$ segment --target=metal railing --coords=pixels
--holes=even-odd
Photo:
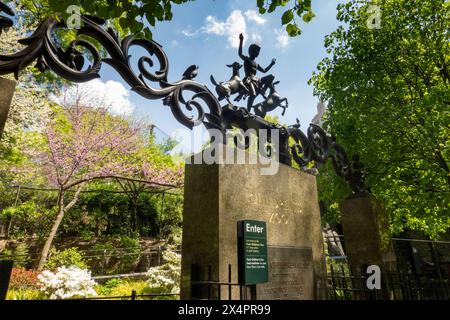
[[[423,276],[419,277],[411,273],[395,272],[381,272],[381,278],[382,286],[380,290],[374,289],[372,290],[368,288],[367,283],[368,275],[364,274],[355,274],[351,268],[344,270],[344,267],[338,268],[331,266],[328,276],[328,287],[329,299],[336,300],[450,300],[450,283],[449,279],[440,279]]]
[[[167,293],[143,294],[139,294],[134,290],[132,290],[130,295],[122,296],[106,296],[94,297],[90,297],[75,299],[65,299],[68,300],[155,300],[159,300],[156,298],[178,297],[181,295],[178,293]]]
[[[208,265],[206,271],[206,279],[202,280],[202,276],[205,272],[201,266],[194,263],[191,267],[191,299],[196,300],[256,300],[256,286],[253,285],[249,286],[240,284],[232,281],[232,268],[230,263],[228,266],[227,277],[227,281],[224,282],[220,281],[214,281],[212,274],[212,266]]]
[[[355,272],[348,263],[345,248],[345,240],[343,235],[328,233],[324,236],[324,244],[327,254],[328,291],[330,300],[370,300],[374,299],[407,300],[450,300],[450,242],[415,239],[392,238],[397,259],[396,262],[397,268],[393,271],[387,271],[381,270],[381,290],[370,290],[367,285],[368,275],[364,273]]]

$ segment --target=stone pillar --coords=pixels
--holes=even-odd
[[[0,77],[0,140],[1,140],[4,128],[8,115],[13,95],[15,90],[16,83],[17,82]]]
[[[207,298],[208,292],[198,286],[195,294],[191,290],[192,276],[199,280],[212,280],[218,282],[238,283],[237,254],[237,221],[246,219],[265,221],[267,225],[269,269],[269,283],[259,284],[251,292],[259,299],[326,299],[326,290],[327,284],[322,233],[316,183],[315,177],[280,163],[276,175],[261,175],[262,164],[193,164],[186,165],[185,176],[183,228],[181,299],[190,299],[200,294],[202,298]],[[223,286],[221,292],[214,285],[208,295],[212,298],[229,299],[228,286]],[[239,299],[239,288],[235,286],[231,293],[231,299]]]
[[[366,274],[363,266],[376,265],[380,267],[382,271],[396,271],[396,257],[393,246],[389,229],[389,217],[382,204],[370,195],[360,194],[349,196],[342,203],[341,221],[344,235],[344,242],[348,260],[354,274],[357,275]]]

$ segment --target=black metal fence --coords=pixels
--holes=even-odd
[[[450,300],[450,270],[449,266],[450,242],[394,238],[393,242],[397,260],[397,268],[395,272],[381,270],[381,290],[369,289],[367,283],[370,275],[366,274],[364,267],[362,273],[352,269],[347,260],[344,236],[332,233],[328,233],[324,238],[325,248],[327,255],[328,289],[329,299],[336,300],[378,300],[382,299],[391,300]]]
[[[450,300],[450,283],[448,279],[441,279],[429,277],[424,275],[418,276],[411,273],[397,272],[381,272],[381,290],[369,289],[367,284],[368,278],[368,274],[357,274],[346,265],[341,262],[339,267],[331,265],[328,276],[329,284],[328,288],[329,292],[329,298],[333,300]]]
[[[96,249],[82,249],[75,247],[82,256],[92,273],[95,279],[101,282],[106,281],[112,278],[117,278],[122,275],[127,277],[131,275],[135,278],[139,274],[145,275],[149,268],[159,266],[163,263],[163,252],[167,250],[167,246],[161,245],[155,246],[120,248]],[[36,265],[40,258],[40,252],[37,251],[24,254],[18,254],[14,252],[10,254],[6,254],[0,251],[0,260],[14,260],[16,267],[31,269]],[[177,253],[181,253],[181,248],[177,246],[176,250],[170,249]],[[61,251],[73,247],[60,248]],[[51,252],[49,257],[53,256]]]
[[[367,276],[363,274],[359,275],[355,274],[348,264],[340,262],[337,264],[331,263],[327,266],[328,270],[328,297],[332,300],[373,300],[382,299],[382,292],[379,290],[369,290],[366,284]]]
[[[206,268],[196,264],[191,265],[191,299],[196,300],[256,300],[256,286],[254,285],[249,286],[240,284],[232,281],[232,268],[230,264],[228,266],[227,277],[227,281],[223,282],[213,280],[212,269],[211,265],[207,266]]]
[[[67,299],[70,300],[159,300],[167,298],[171,299],[176,298],[177,298],[181,295],[178,293],[169,293],[147,294],[139,294],[134,290],[132,290],[130,295],[124,296],[109,296],[91,297],[79,299]]]

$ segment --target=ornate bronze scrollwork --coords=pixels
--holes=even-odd
[[[243,56],[242,51],[243,36],[240,37],[240,47],[239,54],[244,61],[246,77],[241,81],[239,71],[242,65],[236,62],[228,67],[233,68],[233,74],[229,81],[217,83],[211,75],[220,99],[226,98],[230,104],[222,108],[217,97],[204,85],[193,80],[198,73],[198,66],[194,65],[188,67],[179,81],[168,82],[169,61],[161,45],[152,40],[138,39],[128,36],[121,41],[116,32],[110,28],[106,30],[102,25],[106,22],[96,17],[84,15],[80,16],[82,26],[77,31],[77,39],[71,42],[65,49],[55,42],[54,32],[59,29],[68,29],[65,23],[53,17],[44,20],[30,36],[18,42],[26,47],[18,52],[8,55],[0,55],[0,75],[12,73],[18,78],[19,73],[34,62],[40,71],[51,70],[64,79],[78,83],[86,82],[100,77],[101,63],[106,63],[116,70],[133,91],[150,100],[161,99],[165,105],[169,106],[175,118],[182,124],[189,128],[202,124],[208,129],[216,129],[222,132],[235,126],[244,129],[269,130],[278,129],[280,133],[279,152],[279,161],[290,166],[292,159],[305,171],[311,162],[316,166],[324,163],[331,158],[336,173],[347,181],[354,192],[366,192],[364,182],[366,175],[357,155],[350,162],[344,149],[319,126],[312,124],[308,127],[306,136],[301,130],[298,119],[296,124],[286,128],[263,120],[266,113],[278,107],[287,108],[287,99],[280,96],[273,87],[278,83],[272,74],[260,79],[256,77],[256,70],[267,72],[275,63],[275,58],[266,69],[261,68],[255,61],[261,47],[254,45],[250,46],[249,56]],[[130,48],[137,46],[145,50],[146,54],[137,60],[138,74],[132,70]],[[249,97],[247,109],[233,106],[230,100],[231,94],[239,94],[238,101],[243,97]],[[0,33],[14,24],[11,18],[0,15]],[[0,12],[13,17],[15,12],[0,1]],[[103,58],[95,45],[89,39],[93,40],[106,51],[107,57]],[[264,102],[253,106],[254,97],[261,95],[265,98]],[[159,64],[159,70],[151,72],[155,62]],[[87,52],[91,57],[90,62],[84,57]],[[148,82],[157,83],[158,87],[151,87]],[[265,91],[270,88],[270,93],[266,98]],[[257,115],[249,112],[254,107]],[[291,137],[295,143],[288,145]],[[195,117],[185,112],[196,113]],[[239,143],[247,147],[247,143]]]
[[[169,64],[168,59],[160,44],[152,40],[138,39],[128,36],[121,41],[115,32],[111,29],[106,30],[102,27],[103,21],[97,18],[88,16],[81,16],[82,26],[77,32],[77,38],[65,50],[56,44],[52,36],[57,29],[67,28],[64,22],[60,22],[55,18],[49,18],[42,22],[30,37],[19,41],[26,46],[22,51],[9,55],[0,55],[0,75],[14,73],[17,79],[20,72],[36,60],[39,71],[51,70],[61,77],[72,82],[81,83],[100,77],[99,73],[103,62],[113,67],[136,93],[148,99],[163,99],[165,105],[169,106],[176,119],[182,124],[190,128],[203,123],[208,128],[223,130],[223,125],[221,121],[221,107],[216,97],[211,93],[207,87],[191,79],[183,79],[172,83],[168,82],[168,76]],[[138,60],[138,75],[132,70],[130,48],[134,46],[138,46],[144,49],[147,54]],[[109,56],[103,59],[96,47],[86,39],[94,39]],[[12,20],[1,16],[0,29],[12,26]],[[92,62],[83,70],[86,61],[82,50],[90,54]],[[1,10],[8,14],[14,12],[2,3]],[[154,67],[156,60],[159,65],[159,70],[152,72],[149,68]],[[152,87],[146,82],[155,82],[159,84],[159,88]],[[195,117],[188,115],[185,111],[197,113]],[[190,93],[190,99],[184,97]]]

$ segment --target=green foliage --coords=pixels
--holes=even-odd
[[[60,267],[66,266],[67,267],[71,266],[75,266],[81,269],[87,269],[87,261],[84,257],[84,255],[77,250],[78,249],[73,247],[59,251],[54,248],[50,251],[50,255],[45,265],[44,269],[53,271]]]
[[[131,238],[126,236],[122,236],[120,240],[119,244],[126,254],[119,258],[120,265],[119,266],[119,272],[129,272],[129,270],[133,270],[139,262],[141,255],[141,248],[138,239]]]
[[[130,296],[133,290],[135,290],[137,295],[138,294],[143,294],[147,288],[145,281],[137,281],[123,280],[110,290],[110,295],[113,296]]]
[[[28,267],[28,266],[31,261],[31,259],[29,255],[29,249],[27,244],[25,243],[18,243],[14,248],[10,249],[4,249],[1,254],[1,258],[2,257],[9,260],[13,260],[14,262],[14,267],[17,268],[24,268]]]
[[[105,236],[133,236],[169,237],[172,231],[181,226],[181,216],[182,198],[169,196],[163,202],[157,193],[146,193],[152,191],[146,186],[136,194],[123,189],[123,185],[114,180],[97,181],[86,183],[85,189],[101,191],[82,193],[73,207],[67,211],[58,232],[58,236],[76,236],[88,240]],[[57,192],[52,191],[11,188],[11,185],[22,185],[31,184],[36,187],[42,185],[44,189],[49,189],[48,180],[40,158],[32,156],[44,149],[45,134],[38,128],[22,128],[17,124],[16,130],[23,133],[23,143],[13,145],[14,152],[19,156],[10,156],[3,153],[0,157],[0,218],[5,226],[11,225],[9,236],[14,238],[35,237],[41,239],[47,237],[56,214]],[[159,145],[143,131],[136,139],[136,149],[124,159],[119,159],[127,162],[137,170],[127,173],[129,177],[144,180],[148,178],[140,176],[142,164],[152,164],[156,176],[157,170],[175,172],[181,181],[183,172],[178,170],[183,163],[175,163],[169,153],[175,145],[175,141],[166,141]],[[70,132],[72,128],[61,108],[57,106],[52,106],[52,117],[55,121],[55,130],[59,132]],[[127,122],[125,118],[109,116],[108,120],[101,124],[107,126]],[[73,199],[73,189],[66,192],[67,199]],[[33,102],[26,100],[24,104]]]
[[[92,255],[89,262],[90,269],[95,270],[96,274],[116,274],[133,272],[140,260],[142,250],[138,239],[131,238],[123,235],[122,237],[110,238],[103,242],[96,243],[91,249]]]
[[[163,207],[158,213],[157,217],[156,222],[157,233],[156,234],[159,238],[166,239],[178,233],[182,226],[182,220],[183,198],[181,195],[175,195],[167,194],[162,197],[158,199]]]
[[[368,9],[371,1],[353,0],[338,6],[338,19],[348,27],[340,27],[325,39],[326,48],[331,57],[324,59],[318,66],[318,70],[311,80],[315,87],[315,92],[324,101],[328,101],[329,108],[325,124],[329,130],[346,149],[350,155],[359,153],[368,173],[368,183],[374,196],[382,200],[391,214],[391,222],[394,232],[400,232],[405,229],[419,230],[435,238],[450,227],[450,126],[450,115],[448,107],[450,102],[450,51],[448,32],[450,17],[450,4],[444,0],[428,1],[391,0],[376,2],[382,11],[381,29],[371,28],[368,23],[372,18]],[[334,207],[348,191],[331,173],[330,167],[326,167],[319,181],[320,196]]]
[[[102,285],[97,285],[95,289],[99,297],[131,296],[133,289],[137,295],[149,294],[153,292],[149,287],[147,282],[143,280],[119,279],[115,278],[108,281]],[[49,298],[38,289],[23,288],[21,289],[9,289],[7,296],[7,300],[45,300]],[[177,295],[172,297],[139,298],[137,299],[171,300],[178,299]],[[124,300],[129,300],[129,298]]]
[[[301,29],[297,21],[296,22],[296,17],[301,18],[303,22],[309,23],[315,16],[312,10],[311,0],[295,0],[292,7],[284,11],[281,18],[281,24],[286,26],[286,31],[289,36],[293,37],[297,36],[301,34]],[[274,12],[277,8],[281,7],[285,7],[292,2],[289,0],[271,0],[267,1],[263,0],[257,0],[257,6],[261,14]]]
[[[22,239],[29,235],[37,234],[42,235],[48,230],[50,222],[54,216],[55,212],[51,207],[49,208],[39,202],[45,197],[32,197],[21,203],[16,206],[7,207],[0,212],[0,218],[7,227],[10,223],[9,234],[9,238]],[[27,194],[23,194],[23,198],[27,198]],[[12,201],[16,201],[14,200],[10,199]]]
[[[161,152],[164,154],[169,154],[179,143],[179,141],[173,138],[170,138],[170,137],[166,139],[161,143],[156,146],[161,150]]]
[[[111,267],[112,264],[110,259],[114,259],[115,247],[110,241],[105,243],[97,243],[91,248],[93,257],[90,258],[90,269],[96,271],[96,273],[104,275],[105,274],[117,274],[115,267]]]
[[[148,287],[145,281],[120,280],[120,281],[115,283],[115,285],[110,288],[104,288],[104,284],[97,287],[97,291],[100,296],[109,296],[114,297],[127,296],[131,296],[133,290],[135,290],[137,294],[144,294]],[[129,298],[123,300],[129,300]]]
[[[122,34],[132,33],[144,37],[151,38],[152,33],[149,27],[145,27],[144,23],[155,27],[156,21],[167,21],[173,18],[172,5],[185,3],[191,0],[145,0],[137,2],[130,0],[100,0],[94,1],[72,0],[41,0],[37,1],[31,0],[17,0],[28,12],[28,19],[30,20],[56,14],[60,15],[65,20],[73,13],[67,10],[69,6],[75,5],[81,8],[81,14],[87,14],[94,15],[106,20],[111,20],[115,28]]]
[[[97,287],[95,288],[99,296],[112,296],[113,294],[113,290],[123,283],[124,282],[122,279],[118,278],[115,278],[108,280],[105,284],[101,285],[97,285]]]
[[[353,276],[350,271],[348,263],[331,259],[327,255],[326,260],[326,265],[328,277],[347,277],[349,278]],[[336,287],[328,291],[328,295],[331,300],[353,300],[355,292],[348,290],[344,290],[339,287],[341,286],[336,286]],[[333,272],[330,271],[333,270]]]
[[[97,285],[96,290],[100,298],[101,297],[121,297],[119,296],[130,297],[134,289],[137,295],[142,295],[154,293],[149,287],[147,282],[143,280],[121,279],[112,279],[102,285]],[[138,298],[138,300],[148,299],[155,300],[170,300],[177,299],[177,296],[170,297],[148,297]],[[123,298],[123,300],[128,300],[131,298]]]
[[[44,300],[48,298],[38,289],[13,289],[8,291],[6,299],[9,300]]]
[[[317,177],[318,192],[319,200],[321,203],[326,205],[326,209],[322,218],[322,223],[333,225],[340,222],[340,202],[351,193],[351,190],[343,179],[336,175],[331,160],[318,169],[320,173]]]

